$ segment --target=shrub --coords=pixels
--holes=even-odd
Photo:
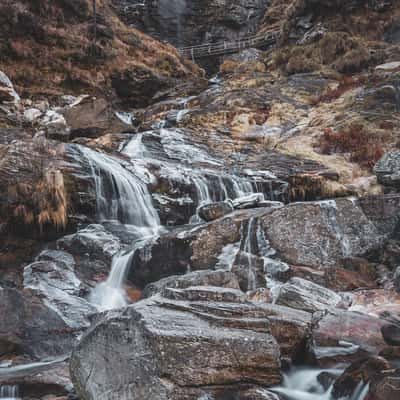
[[[383,138],[377,135],[375,136],[365,130],[362,125],[353,125],[345,130],[335,132],[329,128],[324,130],[323,134],[320,139],[320,149],[323,154],[331,154],[340,153],[349,155],[349,160],[369,169],[372,169],[376,162],[381,158],[384,153],[383,144]]]

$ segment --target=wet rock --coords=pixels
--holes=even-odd
[[[26,110],[25,110],[23,115],[25,120],[32,124],[37,123],[39,119],[42,115],[42,113],[39,109],[35,108],[30,108]]]
[[[343,302],[342,298],[333,291],[301,278],[292,278],[280,288],[276,303],[293,308],[311,312],[319,311],[337,307]]]
[[[400,293],[400,265],[395,271],[393,277],[393,282],[395,290],[399,293]]]
[[[265,201],[265,196],[261,193],[255,193],[250,195],[233,200],[233,207],[236,209],[241,209],[261,207],[267,207],[278,208],[284,205],[280,202]]]
[[[133,130],[132,124],[127,123],[118,118],[105,99],[99,98],[85,98],[80,102],[64,108],[60,112],[64,117],[68,126],[70,127],[70,138],[84,137],[95,138],[105,134],[115,134]]]
[[[239,284],[236,275],[230,271],[220,270],[213,271],[196,271],[180,276],[170,276],[150,284],[146,286],[143,292],[143,297],[150,297],[155,294],[163,292],[165,288],[175,288],[184,289],[191,286],[212,286],[226,288],[239,289]]]
[[[75,269],[78,276],[83,282],[92,282],[98,280],[99,276],[108,274],[113,256],[120,250],[120,242],[118,238],[107,231],[102,225],[93,224],[73,234],[65,236],[57,241],[57,248],[65,251],[73,255],[75,260],[76,265]]]
[[[370,382],[383,370],[391,369],[390,363],[385,359],[381,357],[371,357],[366,360],[361,360],[351,364],[335,382],[333,388],[332,395],[336,398],[348,397],[352,396],[360,382],[365,384]]]
[[[20,97],[19,96],[15,90],[13,85],[9,78],[8,77],[4,72],[0,71],[0,104],[4,103],[7,105],[11,105],[15,107],[17,107],[20,101]]]
[[[400,392],[400,369],[394,370],[392,369],[388,371],[384,371],[379,375],[372,380],[369,391],[368,396],[368,400],[397,400]]]
[[[306,341],[310,335],[312,314],[304,311],[298,310],[275,304],[257,303],[257,306],[264,310],[268,317],[272,334],[276,339],[279,344],[282,358],[294,362],[304,362],[304,354],[306,345]]]
[[[396,237],[397,227],[399,221],[400,201],[400,196],[396,194],[387,194],[387,195],[363,197],[358,200],[359,205],[368,219],[372,221],[377,228],[379,233],[384,235],[389,238],[392,237]]]
[[[381,329],[382,334],[384,339],[386,343],[392,346],[400,346],[400,325],[391,324],[389,325],[384,325]]]
[[[75,333],[53,309],[43,301],[29,291],[19,292],[13,289],[0,289],[0,301],[1,315],[5,315],[9,317],[0,319],[0,348],[5,355],[16,354],[27,354],[34,358],[40,359],[45,357],[54,356],[67,353],[72,347],[75,340]]]
[[[290,264],[318,267],[322,265],[327,266],[340,265],[343,257],[354,256],[361,256],[367,253],[380,248],[384,240],[373,223],[366,217],[361,208],[348,199],[339,199],[335,201],[325,201],[313,203],[294,203],[276,210],[261,218],[267,236],[271,244],[280,254],[282,259]],[[298,220],[305,221],[299,225]]]
[[[377,176],[378,182],[386,186],[398,188],[400,185],[400,152],[390,152],[383,155],[383,156],[374,167],[374,172]]]
[[[184,289],[168,288],[164,288],[163,295],[164,297],[173,300],[202,301],[208,300],[212,301],[242,303],[246,301],[246,295],[241,291],[236,289],[228,288],[224,288],[209,286],[192,286]]]
[[[331,309],[322,315],[315,314],[314,319],[314,327],[312,333],[310,345],[310,355],[317,365],[324,367],[328,366],[332,366],[342,363],[354,362],[366,358],[364,357],[378,355],[388,348],[381,334],[381,329],[385,322],[378,318],[371,315],[363,314],[357,312]]]
[[[74,272],[75,263],[71,254],[60,251],[44,251],[39,256],[37,261],[24,268],[24,287],[30,289],[46,302],[64,321],[70,327],[76,329],[82,329],[90,325],[88,316],[96,312],[96,308],[87,301],[81,297],[83,287],[82,283],[76,276]]]
[[[238,251],[232,266],[231,271],[237,276],[240,287],[243,291],[251,291],[261,287],[266,287],[266,278],[264,268],[264,260],[261,258],[243,251]]]
[[[201,206],[198,210],[198,214],[203,220],[207,222],[215,220],[222,217],[227,214],[228,214],[233,211],[233,208],[231,204],[227,202],[219,202],[215,203],[208,204]]]
[[[40,122],[46,131],[47,137],[51,139],[57,139],[63,141],[69,140],[70,129],[63,115],[57,112],[52,110],[48,110]]]
[[[141,399],[145,398],[164,399],[183,399],[192,392],[218,385],[224,393],[232,390],[244,380],[261,385],[273,385],[280,381],[278,344],[269,332],[267,319],[248,312],[242,315],[241,307],[248,307],[235,303],[223,303],[174,301],[156,296],[122,310],[110,312],[98,321],[83,338],[73,354],[71,361],[71,372],[74,384],[81,399],[99,398],[105,393],[112,393],[119,398]],[[116,376],[114,372],[116,368],[120,373]],[[257,311],[252,305],[249,310]]]

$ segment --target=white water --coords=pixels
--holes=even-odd
[[[19,389],[17,385],[0,385],[0,399],[5,400],[18,400],[20,399],[19,394]]]
[[[146,185],[137,177],[121,165],[119,161],[111,157],[85,147],[79,145],[79,151],[87,161],[90,167],[96,190],[96,195],[97,209],[100,219],[104,220],[108,219],[117,220],[123,223],[141,227],[151,227],[159,225],[159,219],[154,207],[150,206],[151,202],[151,196],[147,189]]]
[[[84,147],[79,146],[79,151],[88,163],[90,167],[96,190],[97,211],[101,219],[108,219],[117,220],[122,223],[129,224],[129,229],[135,233],[137,238],[128,252],[122,252],[114,257],[108,279],[95,287],[90,296],[90,301],[101,310],[107,310],[122,307],[128,304],[126,293],[124,289],[124,283],[135,253],[147,240],[156,236],[160,229],[160,221],[157,213],[152,203],[152,198],[143,180],[125,167],[116,159]]]
[[[284,375],[282,385],[272,388],[271,391],[272,391],[280,396],[285,400],[334,400],[332,394],[333,384],[326,390],[318,381],[318,376],[323,372],[328,372],[337,378],[344,370],[336,369],[331,369],[327,370],[319,369],[312,369],[300,368],[298,369],[294,369],[287,374]],[[363,384],[361,383],[354,392],[352,396],[346,398],[346,400],[364,400],[368,392],[368,385]]]

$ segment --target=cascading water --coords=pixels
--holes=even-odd
[[[151,202],[151,196],[147,189],[146,185],[137,177],[121,165],[118,161],[111,157],[82,146],[78,146],[78,150],[90,167],[91,173],[95,183],[96,195],[97,209],[100,219],[106,219],[117,220],[123,223],[141,227],[153,227],[159,225],[159,219],[154,207],[150,206]]]
[[[134,242],[130,251],[121,253],[114,257],[110,274],[107,280],[95,287],[89,299],[102,310],[112,309],[127,305],[126,293],[123,288],[124,282],[134,254],[144,243],[158,234],[160,229],[160,221],[157,213],[152,203],[152,199],[145,183],[137,176],[125,168],[115,159],[79,145],[78,151],[87,162],[90,168],[95,185],[97,206],[97,211],[101,219],[112,219],[128,225],[130,230],[138,237]],[[107,199],[107,193],[111,200]]]
[[[155,166],[160,171],[160,175],[170,180],[193,186],[196,191],[196,203],[198,207],[211,202],[239,199],[262,191],[254,177],[244,177],[224,172],[224,163],[219,159],[211,155],[209,150],[198,144],[190,142],[182,130],[161,128],[157,131],[150,131],[135,135],[124,147],[123,153],[130,157],[137,165],[141,165],[146,170],[146,164]],[[159,149],[147,148],[143,140],[148,137],[158,138],[159,142]],[[200,222],[199,217],[195,215],[190,222]],[[271,187],[269,197],[273,198]],[[259,194],[265,198],[264,192]]]
[[[318,378],[322,373],[326,372],[333,377],[337,377],[344,371],[339,369],[331,369],[327,370],[317,369],[297,368],[299,369],[294,369],[287,374],[285,374],[282,385],[273,388],[270,390],[279,395],[282,399],[289,400],[334,400],[332,395],[333,383],[327,388],[326,388],[320,383]],[[341,400],[365,400],[369,388],[367,384],[360,383],[352,395]]]
[[[0,399],[5,400],[18,400],[20,399],[19,392],[19,387],[16,385],[0,385]]]

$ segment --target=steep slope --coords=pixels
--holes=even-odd
[[[124,103],[135,106],[145,105],[156,92],[174,85],[178,79],[185,79],[199,74],[199,70],[191,64],[180,58],[177,52],[171,47],[160,43],[133,29],[127,27],[116,15],[107,0],[96,0],[96,19],[93,18],[92,2],[88,0],[52,0],[5,0],[0,3],[0,69],[5,71],[16,86],[18,92],[25,96],[53,96],[61,94],[81,92],[106,95],[111,98],[118,96]]]

